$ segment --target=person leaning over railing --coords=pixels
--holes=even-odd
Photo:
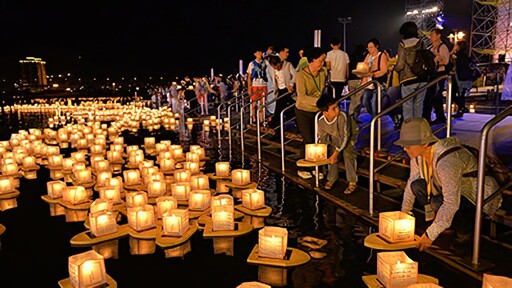
[[[443,139],[439,139],[434,135],[428,122],[423,118],[411,118],[405,120],[401,128],[399,140],[394,144],[402,146],[410,158],[410,175],[405,188],[401,210],[403,212],[410,213],[416,200],[425,208],[425,217],[427,222],[433,221],[422,236],[417,248],[421,251],[429,248],[432,243],[442,232],[451,227],[456,231],[459,243],[468,245],[474,224],[473,218],[468,219],[463,217],[475,217],[475,205],[477,190],[477,178],[468,176],[478,169],[477,160],[473,154],[461,146],[461,144],[456,138],[450,137]],[[483,207],[483,211],[491,218],[501,205],[502,198],[500,194]],[[492,176],[486,176],[484,197],[488,196],[498,189],[498,184]]]

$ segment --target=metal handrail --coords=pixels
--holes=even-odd
[[[472,264],[476,267],[479,263],[480,239],[482,216],[483,202],[485,179],[485,167],[487,146],[490,129],[500,122],[509,115],[512,115],[512,106],[510,106],[487,122],[483,127],[481,133],[478,162],[477,185],[476,205],[475,220],[473,247]]]
[[[194,98],[193,98],[189,101],[186,102],[189,104],[189,108],[190,110],[186,113],[183,114],[186,116],[187,116],[191,114],[193,111],[194,113],[194,109],[192,109],[191,102],[198,101],[198,98],[196,97]]]
[[[281,152],[281,162],[282,172],[284,175],[285,171],[285,154],[284,129],[284,125],[286,122],[284,122],[284,112],[296,106],[294,102],[293,104],[291,104],[282,110],[280,114],[280,124]],[[290,119],[291,120],[287,120],[287,122],[290,121],[292,120]]]
[[[241,162],[242,168],[244,165],[244,161],[245,155],[244,157],[245,152],[244,137],[244,121],[243,116],[245,107],[252,105],[253,101],[258,101],[264,97],[266,97],[268,93],[263,93],[263,95],[254,100],[252,100],[248,103],[242,106],[241,105],[240,114],[240,129],[241,155],[242,159],[241,160],[242,164]],[[260,93],[260,91],[258,91],[250,95],[252,96],[253,94]],[[258,120],[257,118],[257,120],[259,124],[259,119]],[[257,114],[258,119],[259,118],[258,116]]]
[[[257,118],[257,141],[258,155],[258,159],[257,157],[258,162],[261,162],[261,141],[260,122],[260,111],[264,108],[275,102],[279,99],[291,94],[290,92],[287,92],[282,95],[276,97],[270,101],[266,102],[265,104],[258,107],[256,116]],[[262,136],[264,136],[269,133],[264,133],[266,134]]]
[[[382,117],[394,109],[400,106],[404,103],[415,97],[424,90],[425,90],[432,86],[437,85],[437,81],[438,82],[445,79],[448,81],[448,85],[447,90],[448,90],[447,105],[447,137],[450,137],[451,133],[451,113],[452,91],[451,93],[452,85],[452,81],[449,75],[443,75],[428,83],[418,88],[417,90],[403,98],[399,101],[388,107],[373,117],[370,123],[370,147],[369,180],[369,212],[370,216],[373,216],[373,203],[374,183],[375,169],[374,165],[375,155],[375,122]]]

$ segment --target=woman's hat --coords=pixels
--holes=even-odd
[[[433,133],[431,128],[428,122],[423,118],[411,118],[406,120],[402,125],[400,132],[400,139],[394,142],[395,145],[405,146],[420,145],[435,142],[439,140]]]

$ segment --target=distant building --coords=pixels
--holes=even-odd
[[[21,88],[24,90],[28,90],[32,92],[36,92],[44,90],[48,88],[47,83],[47,78],[45,66],[47,63],[40,58],[31,57],[27,57],[23,60],[20,60],[21,68]]]

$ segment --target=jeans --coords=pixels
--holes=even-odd
[[[407,101],[403,104],[403,116],[404,120],[411,118],[421,118],[423,110],[423,104],[425,96],[426,91],[424,90],[411,99]],[[418,82],[420,83],[415,83],[408,85],[402,85],[401,90],[402,99],[403,98],[409,95],[415,91],[420,87],[426,85],[426,82]]]
[[[362,105],[370,115],[375,116],[376,114],[376,90],[374,89],[366,89],[363,91],[362,100]]]

